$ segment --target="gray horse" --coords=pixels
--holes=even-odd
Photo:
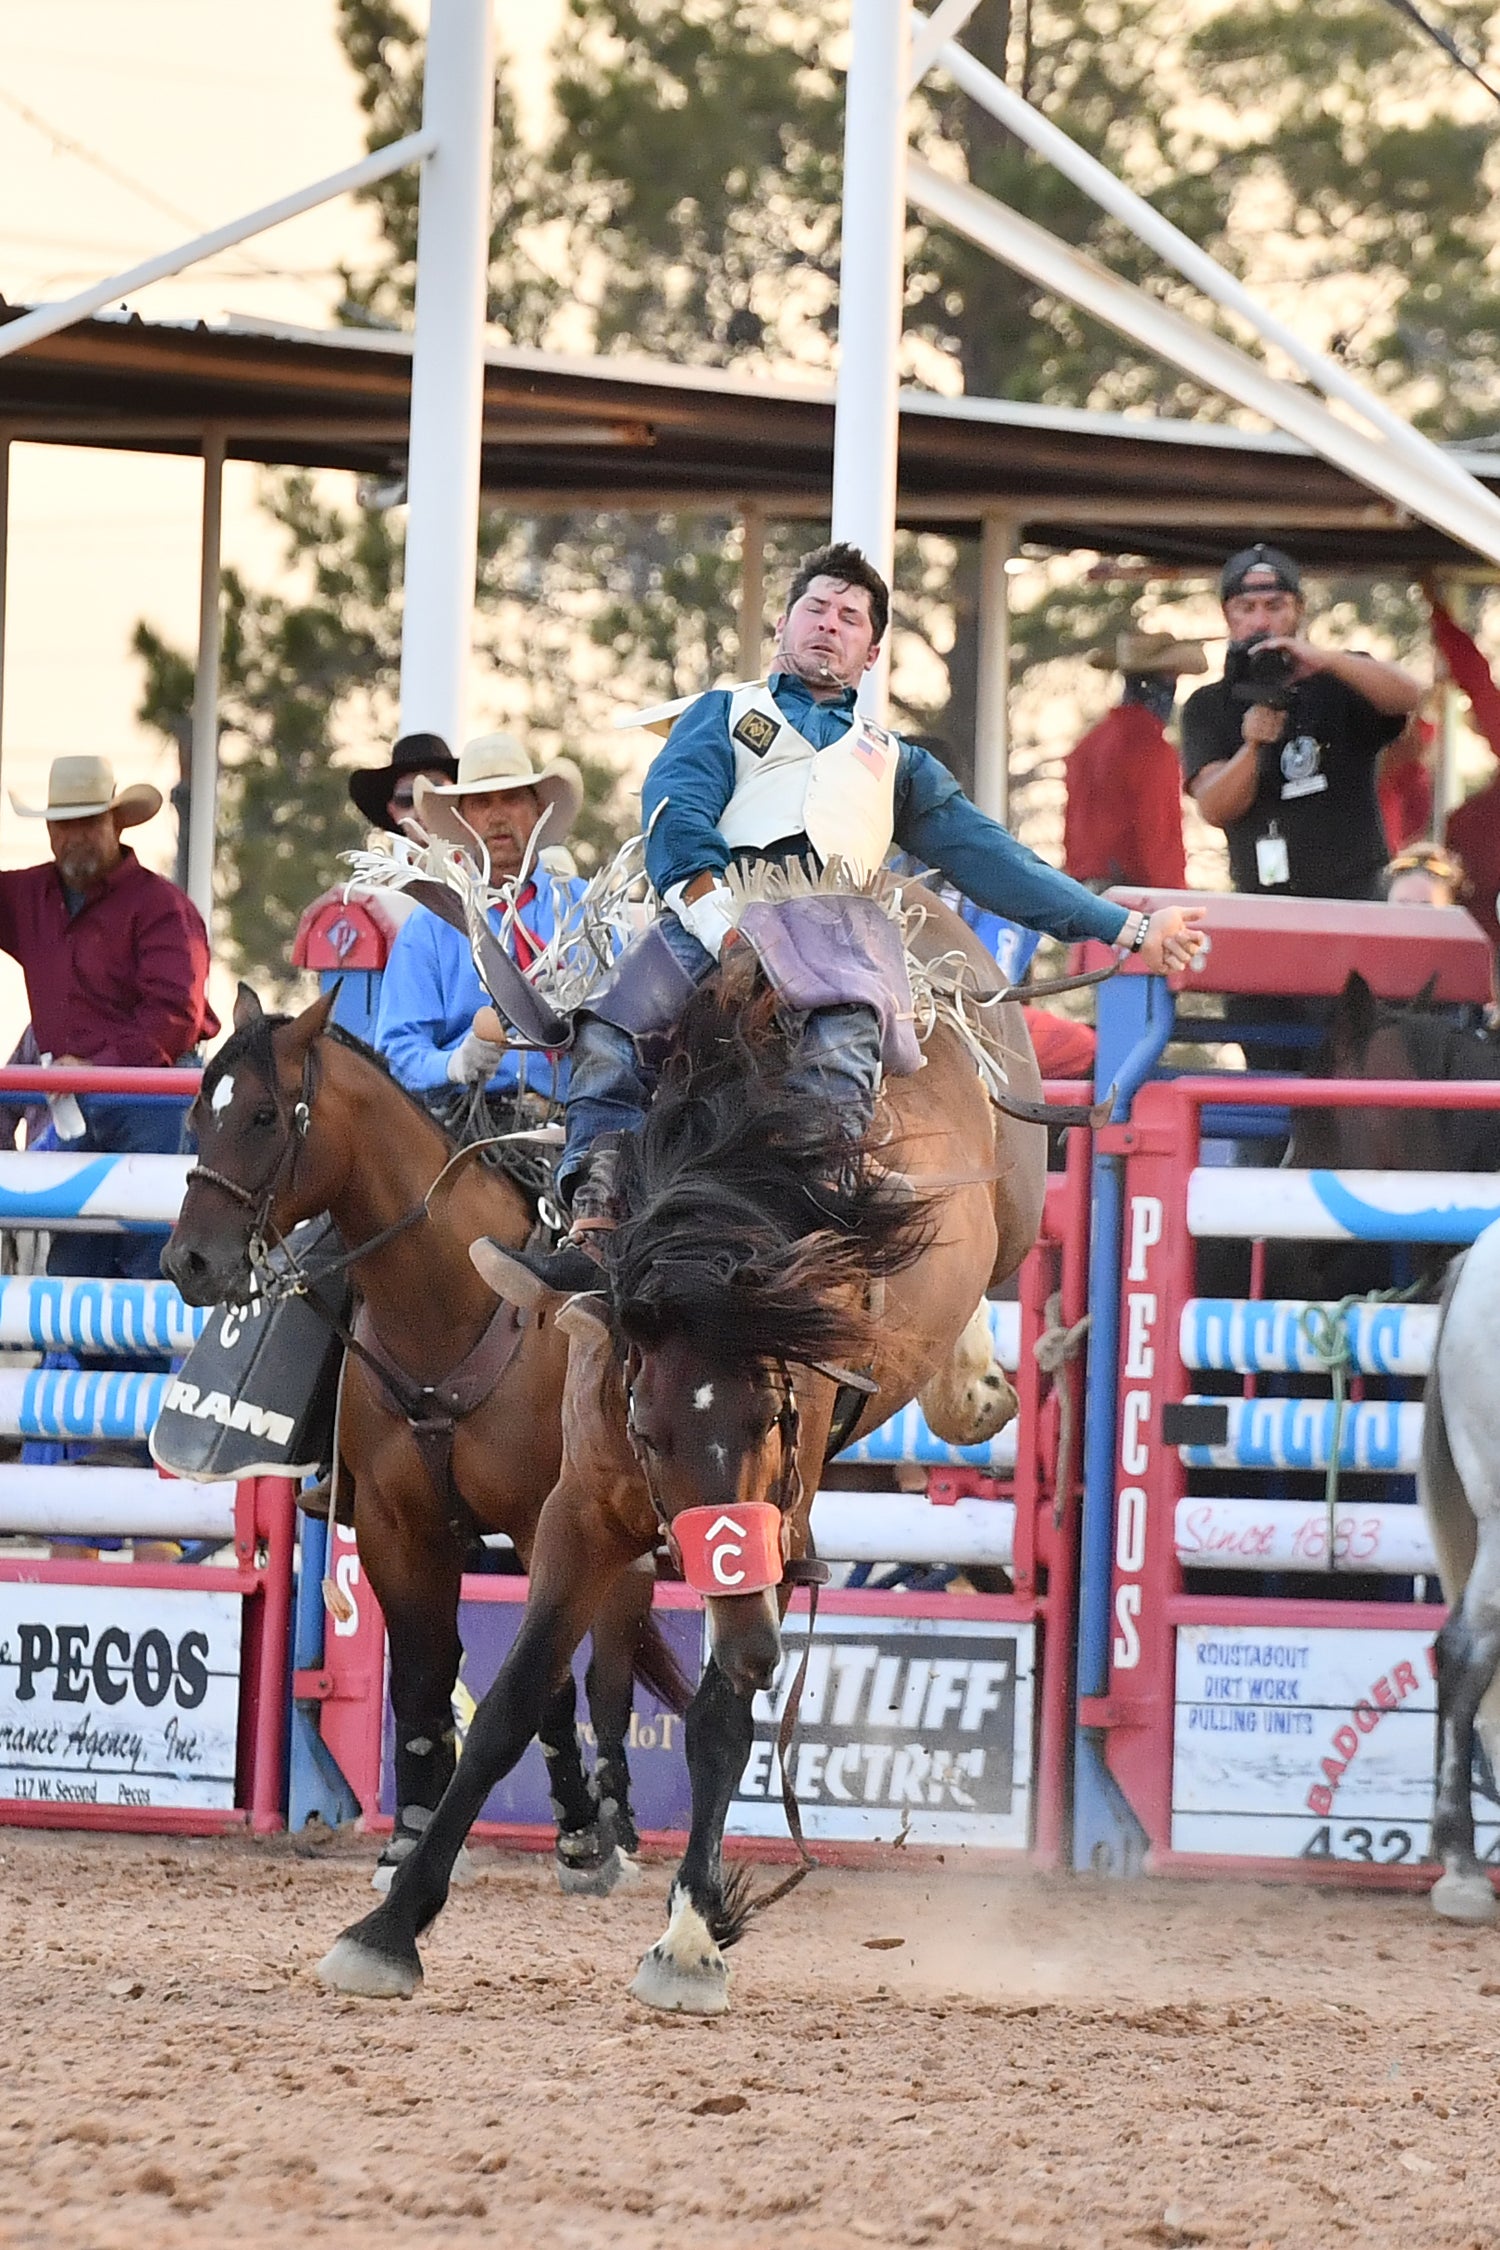
[[[1438,1637],[1438,1771],[1431,1849],[1444,1868],[1430,1895],[1434,1909],[1447,1919],[1472,1924],[1493,1921],[1500,1910],[1487,1873],[1477,1858],[1471,1789],[1475,1730],[1492,1771],[1500,1771],[1500,1462],[1500,1390],[1493,1368],[1493,1339],[1500,1321],[1500,1222],[1486,1229],[1449,1271],[1431,1370],[1428,1376],[1418,1486],[1451,1612]]]

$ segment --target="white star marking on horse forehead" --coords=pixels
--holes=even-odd
[[[694,1392],[693,1403],[695,1410],[702,1412],[709,1410],[714,1402],[714,1390],[711,1383],[705,1383]]]
[[[235,1090],[234,1074],[230,1073],[220,1079],[213,1092],[211,1099],[211,1109],[216,1115],[222,1113],[232,1102]]]

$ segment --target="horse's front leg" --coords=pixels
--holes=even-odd
[[[493,1786],[516,1765],[537,1730],[603,1595],[633,1552],[620,1528],[561,1484],[544,1509],[532,1557],[531,1590],[520,1632],[506,1660],[476,1710],[455,1773],[414,1848],[397,1870],[384,1903],[342,1934],[317,1968],[321,1980],[335,1990],[364,1997],[409,1997],[423,1977],[417,1939],[442,1910],[460,1849]]]
[[[1444,1869],[1429,1895],[1435,1911],[1446,1918],[1469,1924],[1489,1923],[1500,1913],[1489,1878],[1476,1855],[1472,1792],[1472,1767],[1477,1712],[1500,1664],[1500,1524],[1491,1518],[1481,1525],[1479,1547],[1469,1581],[1438,1637],[1438,1774],[1432,1834],[1432,1853]]]
[[[745,1909],[734,1884],[725,1892],[721,1856],[726,1816],[750,1752],[753,1731],[752,1686],[737,1691],[712,1654],[686,1716],[685,1738],[692,1793],[692,1821],[687,1849],[670,1892],[668,1928],[643,1958],[630,1989],[634,1997],[662,2010],[712,2015],[727,2011],[729,1974],[723,1951],[742,1933]]]

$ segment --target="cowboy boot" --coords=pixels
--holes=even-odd
[[[571,1193],[571,1226],[552,1251],[526,1250],[515,1254],[519,1263],[553,1291],[569,1295],[600,1292],[604,1286],[605,1239],[617,1224],[612,1205],[618,1164],[619,1134],[604,1134],[592,1144]]]

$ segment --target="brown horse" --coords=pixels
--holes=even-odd
[[[944,1369],[991,1277],[1014,1270],[1035,1234],[1044,1186],[1045,1131],[994,1110],[961,1040],[941,1027],[929,1037],[923,1070],[890,1083],[866,1146],[852,1153],[833,1109],[789,1094],[781,1076],[788,1055],[769,1002],[733,955],[690,1004],[663,1086],[641,1133],[624,1143],[605,1297],[574,1299],[552,1318],[573,1336],[564,1406],[564,1464],[537,1531],[527,1615],[514,1648],[475,1716],[452,1786],[381,1907],[340,1937],[319,1971],[334,1989],[370,1996],[409,1995],[422,1976],[417,1939],[444,1904],[453,1860],[490,1788],[519,1758],[595,1607],[632,1561],[650,1549],[690,1509],[698,1523],[729,1512],[763,1537],[763,1569],[752,1577],[739,1551],[718,1553],[718,1582],[748,1589],[707,1598],[712,1653],[685,1726],[693,1808],[689,1845],[672,1889],[667,1932],[643,1959],[632,1990],[656,2007],[714,2014],[728,2005],[724,1948],[740,1934],[748,1912],[741,1884],[723,1879],[720,1854],[727,1811],[751,1744],[751,1700],[777,1667],[790,1567],[808,1555],[811,1504],[850,1361],[864,1365],[859,1413],[839,1442],[893,1414]],[[543,1314],[554,1305],[516,1262],[480,1243],[475,1258],[500,1287]],[[998,1024],[1016,1094],[1040,1093],[1018,1009]],[[968,933],[941,909],[928,942],[959,947]]]
[[[503,1314],[469,1260],[469,1244],[480,1233],[519,1248],[534,1223],[525,1195],[509,1178],[474,1161],[454,1165],[454,1145],[369,1049],[328,1027],[331,993],[293,1020],[265,1016],[254,993],[241,985],[234,1034],[207,1068],[191,1119],[200,1154],[162,1264],[189,1303],[212,1304],[246,1295],[263,1245],[326,1210],[345,1244],[361,1301],[345,1366],[337,1433],[340,1503],[350,1490],[361,1561],[387,1621],[395,1743],[397,1825],[375,1876],[382,1888],[439,1804],[456,1763],[451,1699],[460,1661],[457,1614],[464,1553],[477,1531],[505,1532],[526,1563],[543,1503],[559,1472],[566,1341],[544,1307],[534,1318]],[[579,1760],[572,1674],[559,1678],[538,1722],[558,1824],[558,1869],[567,1889],[609,1889],[634,1849],[625,1754],[634,1668],[674,1705],[687,1696],[650,1618],[652,1575],[636,1571],[617,1579],[596,1609],[588,1691],[597,1736],[596,1794]]]

